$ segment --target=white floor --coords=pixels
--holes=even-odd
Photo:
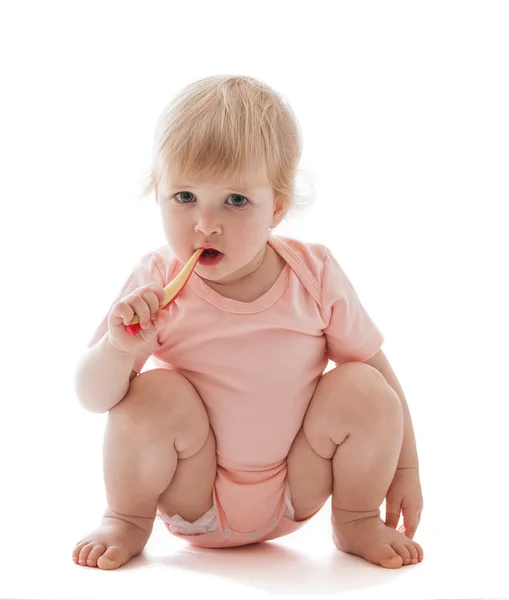
[[[74,543],[97,524],[104,506],[101,448],[104,417],[83,412],[71,398],[63,399],[70,388],[70,381],[57,382],[58,373],[46,372],[25,382],[0,424],[2,476],[0,547],[0,598],[48,599],[147,598],[152,599],[182,597],[182,592],[220,593],[223,598],[258,598],[274,594],[307,598],[341,594],[342,600],[354,598],[428,599],[509,597],[509,581],[507,463],[508,455],[504,420],[480,410],[471,410],[475,403],[465,400],[465,411],[450,438],[450,415],[443,411],[443,421],[433,427],[419,428],[423,493],[426,507],[415,539],[425,548],[424,563],[391,572],[339,551],[333,545],[329,523],[329,504],[298,533],[262,545],[221,551],[194,548],[169,535],[159,521],[144,552],[118,571],[108,572],[75,565],[70,558]],[[24,408],[23,397],[40,398],[39,404],[31,402],[30,412]],[[416,422],[420,410],[415,406]],[[44,394],[45,389],[57,394]]]
[[[481,522],[465,519],[461,527],[447,527],[445,519],[426,518],[416,538],[425,549],[426,557],[422,564],[391,571],[376,567],[358,558],[338,552],[331,542],[328,506],[303,530],[276,542],[230,550],[204,550],[187,546],[166,533],[159,521],[144,553],[119,570],[108,572],[77,566],[71,561],[70,552],[74,542],[93,524],[92,512],[72,518],[71,511],[57,491],[53,500],[47,495],[44,513],[34,508],[15,518],[7,518],[4,523],[0,553],[0,598],[84,599],[167,598],[187,592],[219,593],[224,598],[256,598],[277,594],[306,598],[341,594],[342,599],[359,598],[423,599],[432,598],[496,598],[509,596],[506,541],[497,531],[496,519],[484,518]],[[40,491],[53,496],[53,490]]]

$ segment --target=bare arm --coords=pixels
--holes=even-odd
[[[84,408],[94,413],[103,413],[108,411],[116,405],[124,398],[128,391],[130,382],[137,374],[133,370],[135,356],[121,351],[116,348],[110,343],[107,333],[96,345],[86,350],[78,362],[75,375],[75,388],[78,399]]]

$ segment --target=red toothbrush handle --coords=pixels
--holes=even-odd
[[[132,325],[127,325],[126,328],[127,331],[130,336],[134,336],[138,334],[142,329],[139,323]]]

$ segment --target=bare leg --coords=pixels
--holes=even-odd
[[[371,373],[375,377],[366,379],[366,384],[358,387],[358,399],[369,396],[368,406],[360,401],[370,418],[359,420],[351,419],[348,433],[336,450],[333,460],[334,481],[332,499],[332,518],[335,544],[343,551],[359,555],[371,562],[387,568],[398,568],[422,558],[422,548],[401,533],[386,526],[380,517],[380,508],[395,473],[401,449],[403,434],[403,415],[400,400],[381,375],[373,369]]]
[[[299,451],[299,456],[307,456],[307,462],[325,468],[327,460],[332,460],[333,481],[332,506],[333,539],[337,547],[344,552],[358,555],[373,563],[388,568],[398,568],[405,564],[421,561],[423,557],[422,547],[403,534],[386,526],[381,519],[379,510],[394,476],[401,449],[403,434],[403,414],[399,398],[378,371],[363,363],[346,363],[324,375],[319,383],[305,418],[304,428],[309,446]],[[303,488],[304,477],[295,469],[294,480],[300,479],[300,493],[295,500],[305,509],[311,506],[315,493]]]
[[[212,507],[212,488],[216,472],[215,443],[204,406],[191,384],[177,373],[164,370],[153,370],[140,375],[132,381],[128,395],[109,412],[104,447],[104,475],[108,505],[100,526],[75,546],[72,559],[79,564],[107,569],[117,568],[142,551],[150,537],[159,501],[163,498],[167,507],[172,490],[172,482],[181,463],[186,464],[179,482],[175,479],[177,486],[192,490],[192,510],[204,512],[194,515],[195,519]],[[194,518],[191,513],[182,518]]]

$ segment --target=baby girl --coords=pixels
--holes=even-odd
[[[416,443],[406,398],[381,347],[384,338],[366,311],[342,268],[326,245],[274,234],[274,230],[296,205],[295,181],[301,154],[301,138],[295,116],[283,97],[261,81],[241,76],[211,76],[183,89],[161,115],[156,130],[152,171],[144,193],[154,193],[167,243],[139,258],[76,366],[76,395],[85,410],[108,414],[104,445],[104,471],[107,505],[100,524],[77,544],[72,555],[76,564],[115,570],[144,549],[158,516],[171,534],[199,547],[222,548],[263,542],[293,533],[311,520],[331,497],[332,541],[338,549],[390,569],[423,561],[422,547],[413,540],[423,508]],[[207,248],[178,298],[165,310],[164,289],[198,248]],[[131,336],[126,328],[137,315],[142,331]],[[380,517],[380,506],[386,501],[385,520]]]

